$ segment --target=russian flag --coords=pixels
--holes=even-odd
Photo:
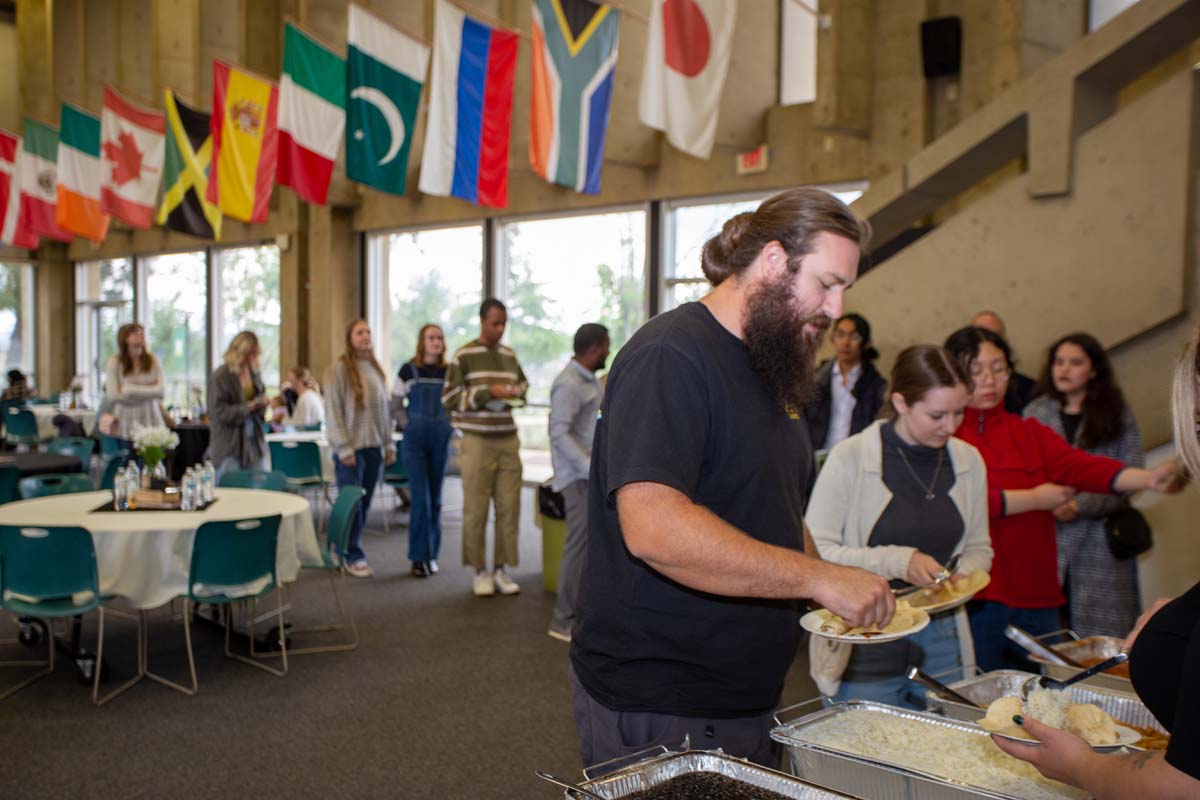
[[[419,186],[422,193],[458,197],[483,206],[506,207],[507,203],[508,158],[510,141],[513,91],[518,49],[518,34],[484,24],[444,0],[438,0],[436,15],[429,115]]]

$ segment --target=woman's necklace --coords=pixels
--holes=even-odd
[[[942,464],[944,453],[944,448],[939,450],[937,462],[932,480],[928,486],[922,481],[910,463],[906,455],[901,447],[897,445],[896,449],[908,470],[914,479],[925,491],[925,500],[932,501],[935,497],[934,487],[937,485],[937,480]]]

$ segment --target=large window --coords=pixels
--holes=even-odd
[[[217,366],[230,342],[241,330],[250,330],[257,335],[262,349],[261,374],[268,392],[273,393],[280,383],[280,251],[275,245],[214,250],[213,307],[214,318],[212,364]]]
[[[732,197],[715,202],[710,199],[701,201],[672,203],[665,207],[663,274],[661,308],[667,310],[702,297],[710,288],[701,268],[701,252],[706,241],[721,231],[724,222],[736,214],[754,210],[769,194]],[[828,190],[844,202],[851,203],[861,195],[865,186],[839,186]]]
[[[81,380],[90,407],[96,408],[104,391],[104,372],[108,359],[118,351],[117,334],[120,326],[134,319],[134,266],[131,258],[80,262],[75,267],[76,327],[76,374]]]
[[[643,209],[597,214],[508,222],[500,226],[498,238],[497,293],[505,300],[510,314],[506,337],[530,380],[529,406],[518,414],[523,449],[549,450],[547,421],[550,385],[572,356],[573,334],[582,323],[597,322],[609,328],[613,356],[646,319],[645,256],[646,213]]]
[[[3,360],[4,371],[18,369],[28,375],[31,386],[47,389],[51,387],[37,387],[35,371],[34,284],[33,266],[22,263],[0,263],[0,356]]]
[[[204,250],[147,257],[139,260],[140,272],[144,287],[141,309],[149,348],[161,360],[166,382],[165,403],[169,409],[184,410],[205,402],[208,365],[206,358],[208,349],[208,310],[207,259]]]
[[[369,321],[375,336],[377,355],[394,378],[401,364],[414,356],[419,329],[426,323],[437,323],[444,329],[449,352],[478,335],[477,314],[483,291],[483,225],[470,225],[415,231],[379,234],[371,237],[369,247],[368,293],[370,298]]]

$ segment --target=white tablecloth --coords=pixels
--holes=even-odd
[[[280,492],[221,488],[216,490],[217,502],[202,512],[157,511],[93,512],[103,501],[112,499],[110,492],[91,492],[25,500],[0,506],[0,524],[26,526],[77,525],[91,531],[95,544],[101,594],[123,597],[136,608],[157,608],[186,593],[195,530],[204,522],[247,518],[281,514],[277,551],[277,577],[282,583],[297,579],[301,566],[321,566],[322,557],[309,505],[303,498]]]
[[[296,431],[292,432],[268,433],[265,438],[267,442],[313,442],[317,444],[320,451],[322,478],[327,483],[336,483],[336,477],[332,451],[324,431]],[[403,437],[401,433],[393,433],[392,437],[398,446]],[[270,456],[268,452],[268,465],[270,462]]]
[[[79,409],[59,410],[58,405],[31,405],[30,409],[33,413],[37,422],[39,436],[43,438],[58,437],[58,432],[52,421],[56,415],[63,414],[80,423],[88,435],[92,432],[96,417],[96,412],[92,410]]]

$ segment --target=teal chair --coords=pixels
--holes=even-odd
[[[327,505],[331,507],[332,503],[323,477],[320,450],[316,442],[272,441],[269,444],[272,470],[283,472],[286,477],[286,491],[301,494],[313,490],[319,490]]]
[[[120,455],[130,451],[123,444],[121,439],[111,436],[103,434],[98,435],[99,440],[100,454],[103,460],[107,462]]]
[[[47,496],[76,493],[91,492],[96,490],[92,480],[86,475],[76,473],[39,475],[24,478],[19,481],[19,489],[22,499],[29,499]]]
[[[79,616],[98,609],[99,619],[96,667],[93,671],[93,702],[101,706],[131,686],[143,677],[140,667],[144,657],[140,648],[143,637],[139,624],[138,670],[132,678],[103,697],[99,695],[106,612],[132,619],[137,617],[103,607],[99,586],[95,550],[91,533],[80,527],[28,527],[0,526],[0,608],[17,616],[46,620]],[[56,647],[53,634],[47,637],[48,654],[46,660],[22,663],[44,667],[38,672],[0,694],[0,700],[54,672]],[[5,665],[15,665],[23,662],[9,662]]]
[[[0,467],[0,504],[8,503],[20,499],[18,485],[20,478],[19,470],[15,467],[11,466]]]
[[[225,609],[225,655],[280,677],[288,674],[286,638],[280,637],[282,668],[278,669],[256,660],[253,624],[260,621],[257,611],[258,599],[273,590],[276,594],[279,631],[285,631],[283,593],[277,579],[276,568],[277,539],[281,516],[277,515],[233,521],[216,521],[204,523],[196,532],[191,553],[187,593],[184,597],[183,621],[191,684],[189,688],[150,671],[145,663],[146,677],[188,695],[194,695],[198,688],[190,629],[191,606],[201,604],[224,606],[253,602],[253,609],[249,617],[250,658],[233,653],[230,647],[232,615]],[[228,587],[262,582],[261,589],[250,594],[228,593]]]
[[[57,400],[51,398],[39,397],[31,397],[28,402],[32,405],[53,405],[57,404]]]
[[[321,431],[323,427],[323,423],[314,423],[314,424],[302,426],[298,426],[297,430],[307,432],[314,432]]]
[[[305,648],[291,648],[287,652],[292,655],[349,651],[357,648],[359,641],[356,623],[346,592],[347,578],[344,555],[351,526],[366,492],[361,486],[347,486],[340,489],[330,514],[322,566],[304,568],[322,570],[328,575],[338,618],[338,624],[300,629],[294,627],[293,632],[321,632],[340,631],[346,628],[348,623],[350,633],[348,641],[340,644],[309,646]],[[334,578],[340,574],[340,591],[339,582]],[[271,653],[262,657],[279,655]]]
[[[61,437],[50,441],[46,447],[47,452],[79,457],[84,473],[88,471],[90,467],[91,457],[97,444],[94,439],[83,437]]]
[[[407,490],[410,486],[410,481],[404,466],[402,454],[398,453],[392,464],[385,467],[382,474],[382,483],[391,488],[398,498],[402,498],[401,493]],[[390,518],[389,507],[383,505],[384,526],[385,534],[390,533]]]
[[[99,488],[100,490],[111,491],[114,486],[116,473],[129,462],[127,458],[112,458],[107,463],[104,469]]]
[[[231,470],[224,473],[218,483],[218,487],[225,488],[257,489],[282,492],[286,491],[286,476],[280,471],[249,470]]]
[[[36,447],[48,441],[54,437],[43,437],[39,434],[36,418],[28,408],[11,405],[5,409],[5,423],[6,437],[9,442],[19,446]]]

